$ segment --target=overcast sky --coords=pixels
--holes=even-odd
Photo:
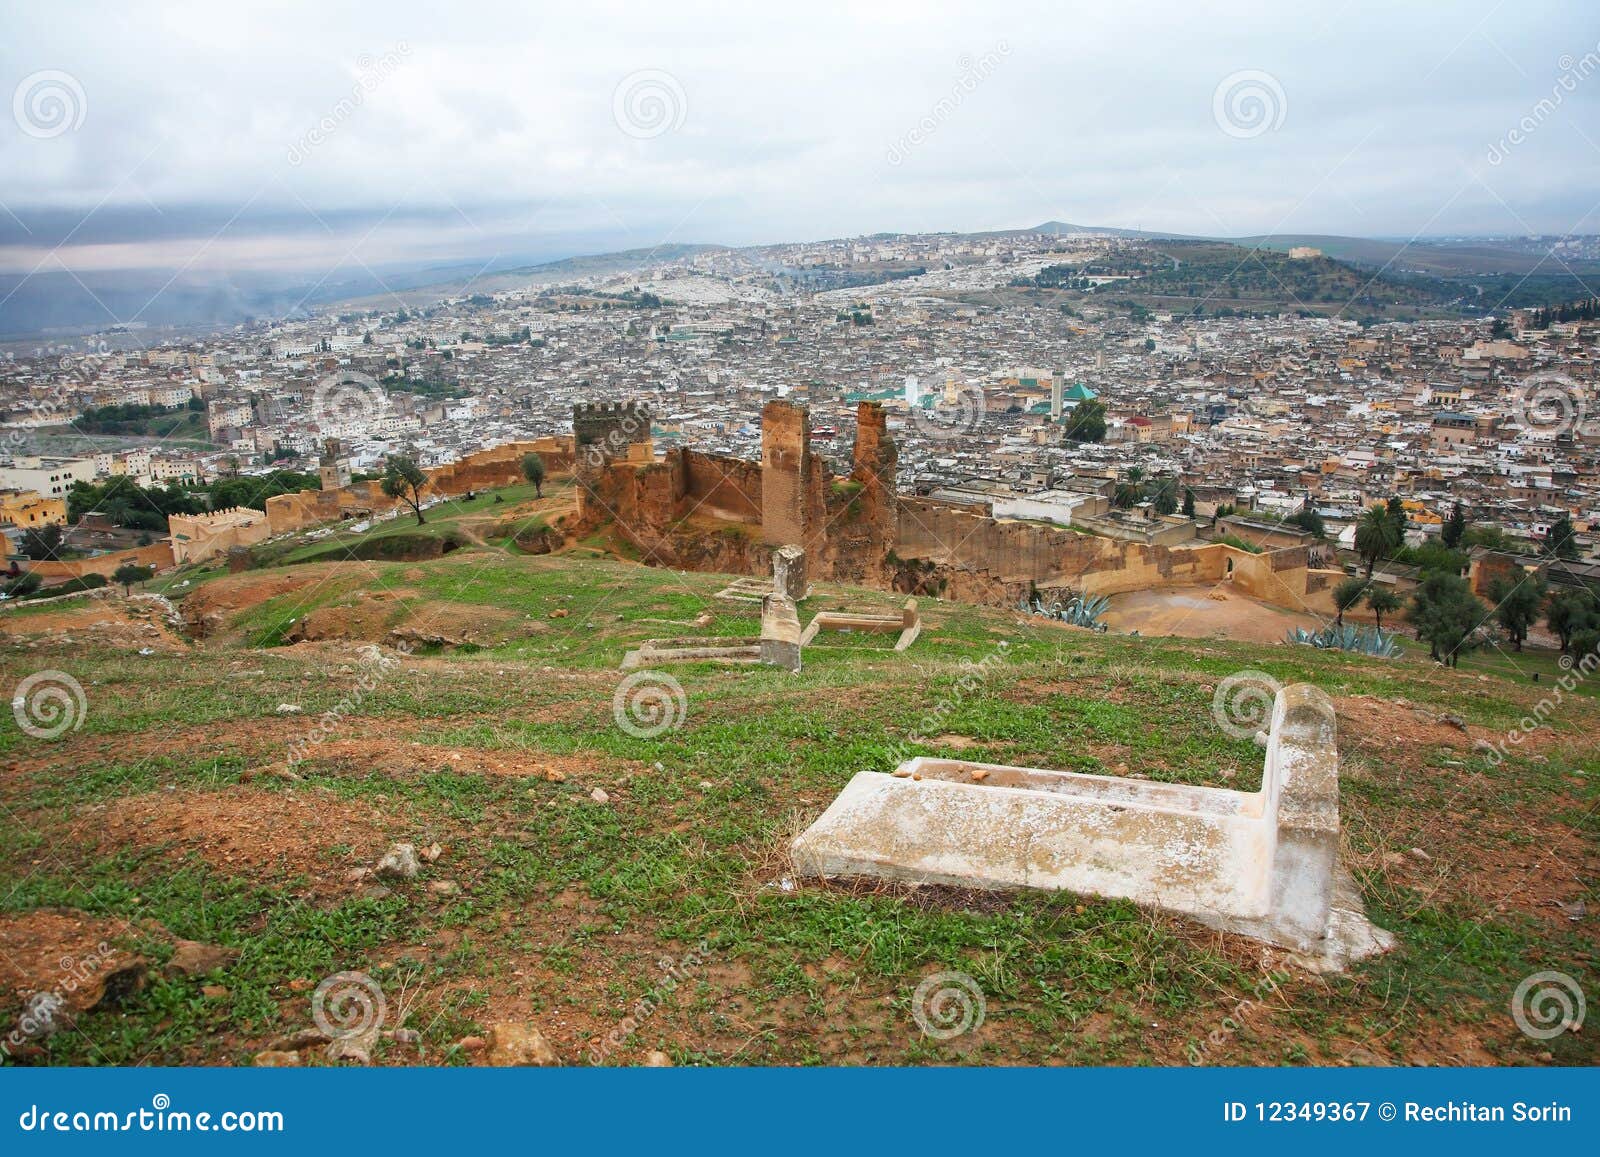
[[[878,232],[1025,227],[1048,219],[1218,235],[1288,232],[1390,236],[1600,231],[1600,7],[1593,0],[1435,3],[908,3],[799,4],[411,3],[27,3],[4,0],[0,85],[13,101],[0,129],[0,271],[149,267],[314,269],[355,249],[368,264],[700,242],[743,244]]]

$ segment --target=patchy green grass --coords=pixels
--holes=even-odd
[[[646,638],[750,636],[756,611],[713,597],[728,578],[474,547],[434,562],[354,564],[238,614],[233,632],[186,655],[4,642],[0,672],[8,686],[42,667],[69,671],[86,692],[82,727],[53,742],[0,728],[0,925],[49,908],[129,920],[152,979],[116,1007],[86,1012],[32,1061],[56,1063],[244,1063],[276,1037],[310,1024],[310,986],[335,972],[362,971],[383,988],[389,1027],[415,1028],[421,1045],[382,1041],[379,1063],[470,1063],[460,1041],[501,1020],[536,1020],[565,1058],[631,1064],[658,1047],[682,1063],[1183,1063],[1199,1048],[1208,1063],[1595,1063],[1591,1033],[1537,1042],[1516,1031],[1508,1003],[1523,976],[1550,969],[1596,984],[1594,919],[1597,897],[1595,703],[1572,696],[1534,744],[1496,762],[1435,717],[1448,712],[1491,735],[1515,724],[1548,688],[1489,661],[1455,670],[1292,647],[1098,635],[1023,622],[1009,612],[922,599],[925,632],[907,653],[889,651],[894,636],[828,636],[806,651],[803,673],[696,662],[667,670],[683,691],[678,725],[646,739],[617,725],[620,655]],[[999,895],[795,885],[784,848],[854,775],[925,753],[1251,790],[1260,783],[1260,750],[1216,727],[1211,700],[1219,680],[1244,668],[1318,684],[1341,701],[1346,850],[1369,910],[1402,946],[1337,978],[1302,973],[1256,945],[1118,902],[1056,894]],[[468,653],[401,657],[372,676],[352,642],[273,648],[293,618],[382,590],[422,605],[506,611],[520,627],[505,642]],[[948,1042],[924,1035],[911,1013],[918,982],[937,972],[965,973],[983,994],[983,1025]],[[398,837],[444,849],[412,882],[350,878]],[[238,961],[206,979],[162,975],[174,936],[242,949]],[[800,609],[892,613],[904,596],[823,585]],[[658,1005],[617,1048],[604,1042],[650,993]],[[338,713],[287,775],[286,746],[320,726],[323,712]],[[1234,1014],[1279,969],[1285,978],[1243,1018]],[[26,993],[0,992],[0,1018],[14,1018]],[[161,823],[113,823],[130,804]],[[311,830],[259,818],[308,814]],[[685,978],[667,989],[663,959]]]

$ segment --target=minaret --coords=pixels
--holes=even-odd
[[[1064,370],[1058,367],[1052,374],[1051,408],[1050,413],[1052,422],[1061,422],[1063,414]]]

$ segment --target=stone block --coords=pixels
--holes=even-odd
[[[1338,861],[1338,765],[1333,708],[1325,693],[1303,683],[1281,690],[1275,703],[1261,790],[1251,792],[922,757],[903,763],[894,776],[866,771],[855,776],[827,810],[791,847],[797,872],[806,876],[878,878],[969,887],[1049,889],[1120,898],[1189,916],[1211,926],[1290,948],[1318,967],[1334,968],[1390,946],[1393,937],[1368,923]]]
[[[783,595],[774,593],[766,596],[762,605],[762,620],[760,640],[760,657],[762,662],[780,666],[794,672],[801,670],[801,630],[794,601]]]

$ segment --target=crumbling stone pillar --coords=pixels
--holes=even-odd
[[[774,592],[784,596],[796,603],[807,597],[808,588],[805,550],[797,546],[787,545],[775,550],[773,557],[774,578],[773,582]]]
[[[762,662],[783,667],[797,673],[801,668],[801,629],[795,604],[792,599],[774,592],[764,597],[762,607],[762,621],[760,641],[760,657]]]
[[[762,538],[768,544],[806,543],[806,478],[810,447],[809,415],[807,410],[784,401],[775,400],[767,403],[762,412]]]

